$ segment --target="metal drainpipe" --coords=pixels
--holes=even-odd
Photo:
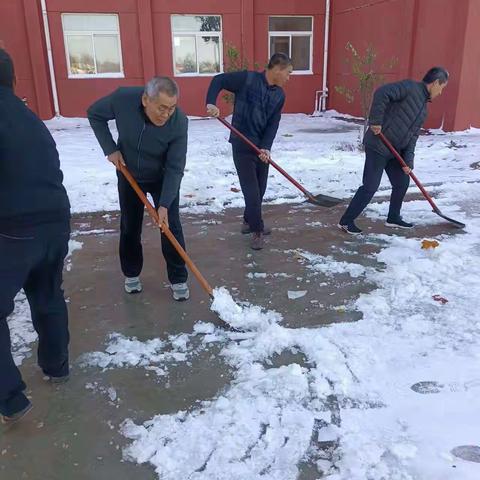
[[[330,15],[330,0],[325,0],[325,22],[324,33],[325,31],[324,40],[324,51],[323,74],[322,93],[321,102],[321,106],[320,110],[325,112],[326,108],[326,101],[328,96],[327,77],[328,60],[329,46],[329,37]]]
[[[46,41],[47,54],[49,66],[50,78],[52,93],[54,108],[55,116],[60,116],[58,96],[53,59],[52,51],[50,34],[48,22],[48,15],[46,5],[46,0],[41,0],[41,5],[44,28],[45,37]]]

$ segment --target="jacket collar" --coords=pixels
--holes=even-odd
[[[262,75],[262,79],[266,87],[270,89],[275,89],[279,88],[278,86],[274,85],[270,85],[267,80],[266,75],[266,71],[264,70],[261,75]]]
[[[426,84],[423,82],[421,82],[423,89],[423,93],[425,94],[426,102],[431,102],[431,97]]]

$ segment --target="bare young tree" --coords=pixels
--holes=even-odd
[[[355,99],[355,95],[359,95],[362,113],[364,119],[363,130],[363,136],[368,126],[368,119],[372,101],[373,94],[376,87],[384,82],[384,72],[391,70],[398,60],[397,58],[393,57],[387,62],[378,67],[376,65],[377,53],[372,45],[367,46],[363,55],[353,46],[351,42],[348,42],[345,48],[350,54],[350,58],[346,57],[345,62],[351,66],[351,72],[356,80],[356,84],[355,88],[349,88],[343,85],[335,86],[336,92],[344,96],[348,103],[352,103]]]

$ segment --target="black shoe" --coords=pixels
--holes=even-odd
[[[350,234],[354,235],[361,234],[362,232],[362,230],[356,226],[354,222],[352,222],[348,224],[338,224],[338,227],[343,231]]]
[[[2,415],[1,418],[2,423],[8,425],[15,423],[25,416],[33,407],[32,403],[30,402],[29,401],[28,405],[21,410],[20,411],[8,416]]]
[[[398,228],[409,229],[414,227],[415,226],[411,223],[410,223],[403,221],[401,218],[397,220],[386,219],[388,220],[385,222],[385,226],[389,227]]]
[[[250,227],[247,222],[242,223],[241,232],[243,234],[250,234],[251,232]],[[272,229],[264,225],[264,229],[262,233],[265,235],[270,235],[272,230],[270,230]]]
[[[263,234],[260,232],[255,232],[252,234],[252,238],[250,246],[252,250],[259,250],[263,249],[264,243]]]

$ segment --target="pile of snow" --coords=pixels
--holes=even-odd
[[[167,364],[185,362],[187,359],[187,354],[190,337],[185,334],[170,336],[167,341],[156,338],[143,342],[134,337],[129,338],[117,333],[114,333],[109,336],[107,346],[105,352],[90,352],[82,356],[79,360],[82,367],[98,367],[104,370],[113,368],[132,367],[156,367],[155,370],[158,375],[167,375],[166,370],[158,367]]]
[[[186,478],[205,479],[228,477],[234,479],[294,480],[298,475],[298,464],[308,459],[336,480],[443,478],[478,479],[478,465],[455,458],[451,452],[457,446],[478,443],[476,399],[480,390],[478,367],[480,356],[480,320],[475,312],[480,311],[480,220],[469,219],[467,232],[463,236],[441,238],[439,248],[422,250],[420,240],[381,236],[388,246],[376,256],[385,267],[378,271],[369,269],[364,272],[367,281],[378,286],[373,292],[359,296],[355,307],[364,314],[361,321],[315,329],[309,328],[292,329],[281,327],[279,314],[250,306],[239,307],[225,291],[218,291],[213,308],[221,317],[237,326],[250,326],[250,334],[226,343],[221,355],[238,370],[233,383],[215,398],[190,411],[158,416],[140,426],[127,419],[121,432],[133,441],[125,450],[125,458],[139,463],[150,462],[163,479]],[[274,355],[287,351],[304,354],[306,365],[293,363],[274,368],[268,365]],[[442,385],[460,385],[456,388],[435,389],[430,395],[414,386],[428,381]],[[338,446],[327,455],[319,441]],[[443,305],[432,298],[437,294],[449,300]]]

